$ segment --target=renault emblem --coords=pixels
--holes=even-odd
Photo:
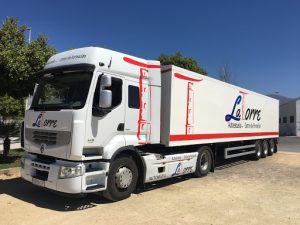
[[[42,143],[40,147],[40,151],[43,155],[45,148],[46,150],[46,144]]]

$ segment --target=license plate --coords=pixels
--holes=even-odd
[[[32,183],[38,186],[46,187],[45,186],[45,181],[35,178],[32,178]]]

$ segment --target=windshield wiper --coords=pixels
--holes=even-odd
[[[30,109],[32,109],[36,111],[45,111],[46,109],[45,105],[41,105],[37,106],[31,106]]]
[[[61,107],[68,107],[70,109],[74,109],[73,105],[72,104],[74,103],[66,103],[68,104],[58,105]]]
[[[33,106],[29,108],[32,109],[36,111],[58,111],[62,109],[74,109],[74,105],[73,107],[72,103],[67,104],[53,105],[43,105]]]

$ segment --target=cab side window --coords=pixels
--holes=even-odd
[[[108,109],[111,110],[121,104],[122,100],[122,88],[123,84],[122,80],[118,78],[112,77],[112,86],[105,89],[113,91],[112,92],[112,106]],[[100,84],[101,76],[99,76],[94,94],[93,103],[93,108],[95,108],[99,107],[99,100]]]
[[[128,106],[129,108],[138,109],[140,108],[140,99],[139,88],[135,86],[129,85],[128,88]]]

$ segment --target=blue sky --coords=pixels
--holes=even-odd
[[[17,1],[11,0],[1,2],[0,17],[3,21],[6,16],[18,17],[20,24],[29,25],[32,29],[32,37],[36,37],[39,32],[48,36],[50,44],[62,51],[77,47],[92,46],[104,47],[148,59],[156,59],[160,53],[172,54],[179,50],[185,56],[193,57],[205,68],[212,77],[218,77],[219,68],[226,64],[230,65],[234,84],[264,94],[277,92],[288,97],[300,97],[300,0],[247,0],[226,0],[170,1],[166,0],[138,1],[130,0],[124,1],[55,1]]]

